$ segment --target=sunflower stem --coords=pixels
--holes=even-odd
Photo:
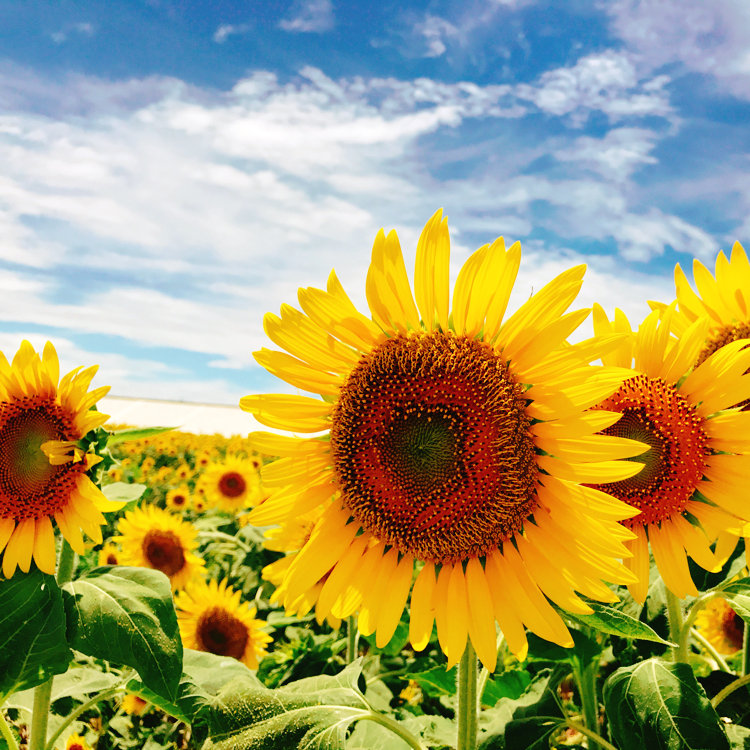
[[[750,627],[745,620],[743,630],[743,646],[742,669],[742,676],[750,674]]]
[[[347,617],[347,633],[346,656],[346,663],[349,664],[355,660],[357,656],[358,629],[356,620],[354,616]]]
[[[478,666],[477,659],[472,643],[468,639],[466,648],[458,666],[457,689],[457,750],[476,750],[478,701],[477,691],[478,685]]]
[[[724,688],[711,699],[711,705],[715,708],[721,703],[730,695],[738,689],[749,683],[750,683],[750,675],[745,675],[732,682]]]
[[[721,655],[715,648],[712,643],[696,629],[691,629],[691,634],[703,647],[711,656],[722,670],[732,674],[733,671]]]
[[[590,745],[591,750],[598,750],[603,746],[598,743],[599,719],[599,708],[596,681],[599,665],[599,659],[594,659],[587,665],[582,664],[578,659],[574,661],[573,675],[578,688],[583,716],[583,722],[588,731],[587,735],[592,741]]]
[[[29,746],[29,750],[41,750],[45,747],[49,714],[50,709],[53,677],[35,688],[31,724],[31,730]],[[57,566],[56,581],[60,587],[72,578],[76,563],[76,554],[66,539],[63,537]]]
[[[2,736],[6,743],[9,750],[19,750],[19,746],[4,716],[4,712],[0,709],[0,736]]]
[[[587,737],[591,741],[589,744],[589,748],[600,748],[603,750],[618,750],[617,748],[602,737],[596,732],[570,719],[566,719],[564,724]]]
[[[666,588],[666,600],[670,639],[675,645],[672,649],[672,659],[676,662],[686,662],[688,651],[688,641],[690,634],[690,628],[683,629],[683,612],[681,602],[672,591]]]

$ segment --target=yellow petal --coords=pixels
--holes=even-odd
[[[448,329],[449,289],[449,269],[450,239],[448,230],[447,219],[442,216],[441,208],[428,221],[420,236],[417,246],[415,270],[415,299],[427,332],[434,330],[436,324],[444,331]]]
[[[484,666],[490,673],[494,672],[497,659],[497,642],[493,603],[488,583],[482,566],[477,557],[473,557],[468,560],[466,570],[466,588],[468,597],[469,613],[468,626],[470,638],[480,660]]]
[[[331,411],[331,405],[319,400],[301,396],[282,394],[247,395],[240,399],[240,409],[252,413],[256,420],[268,427],[298,432],[316,432],[326,430],[329,426],[328,418]]]
[[[410,642],[415,651],[422,651],[429,642],[433,627],[434,616],[433,595],[435,589],[436,581],[434,564],[427,562],[417,576],[412,590],[410,614],[409,637]]]
[[[17,565],[23,573],[29,572],[33,549],[36,521],[32,518],[20,520],[5,549],[3,560],[3,573],[7,579],[12,576]]]
[[[33,556],[35,562],[38,568],[43,572],[52,575],[55,573],[56,561],[55,538],[53,528],[48,516],[42,516],[36,520],[36,525],[34,541]]]
[[[377,620],[376,645],[379,649],[385,647],[391,639],[399,623],[405,607],[412,581],[413,559],[407,556],[400,561],[395,571],[389,579],[387,587],[387,595],[381,605]]]
[[[648,534],[655,561],[665,585],[680,599],[688,595],[697,596],[698,592],[690,576],[684,548],[682,548],[671,527],[671,522],[663,522],[661,527],[654,525],[649,525]]]

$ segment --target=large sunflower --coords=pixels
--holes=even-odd
[[[205,470],[201,478],[200,484],[204,491],[208,502],[230,513],[238,512],[257,503],[260,498],[260,484],[257,463],[248,459],[244,459],[233,456],[228,456],[223,461],[211,463]]]
[[[205,563],[195,552],[197,530],[189,523],[181,520],[166,510],[147,504],[131,511],[126,511],[125,515],[118,523],[119,536],[113,537],[112,541],[121,545],[120,564],[147,567],[158,570],[168,576],[173,590],[182,588],[193,578],[203,574]]]
[[[182,640],[185,647],[238,659],[252,669],[257,669],[259,659],[265,655],[267,645],[273,639],[261,629],[266,625],[264,621],[255,619],[256,609],[247,603],[241,603],[241,593],[232,589],[224,580],[217,583],[214,579],[207,583],[199,580],[191,583],[174,598]]]
[[[87,391],[97,367],[77,368],[60,379],[58,358],[53,345],[47,342],[41,358],[28,341],[23,341],[11,364],[0,352],[0,550],[3,554],[2,571],[6,578],[13,575],[17,567],[27,573],[32,557],[40,570],[53,574],[55,567],[55,539],[51,518],[55,520],[63,535],[75,551],[82,555],[85,551],[82,530],[98,544],[102,541],[101,526],[106,521],[101,511],[118,510],[123,504],[107,500],[86,473],[99,460],[97,456],[81,451],[76,442],[107,420],[107,416],[91,408],[110,388],[102,387]]]
[[[634,367],[640,374],[625,381],[613,395],[602,401],[598,407],[623,414],[620,420],[605,430],[605,434],[636,439],[648,444],[651,449],[632,460],[645,466],[636,476],[608,484],[600,483],[596,486],[640,510],[640,514],[623,522],[638,537],[627,544],[633,554],[625,563],[639,579],[628,587],[636,600],[645,601],[649,576],[649,543],[665,585],[679,598],[698,594],[689,573],[686,554],[705,569],[714,570],[719,563],[709,544],[732,529],[737,529],[750,514],[743,499],[750,459],[750,445],[747,441],[750,413],[727,409],[750,395],[750,379],[743,375],[750,365],[750,351],[741,351],[743,342],[735,342],[714,353],[693,369],[705,339],[706,321],[697,318],[677,340],[670,336],[674,305],[664,310],[654,310],[616,350],[601,357],[605,364]],[[631,330],[626,316],[618,309],[612,323],[598,304],[594,306],[594,330],[600,335]]]
[[[522,254],[518,242],[506,250],[502,238],[476,251],[461,268],[449,306],[449,239],[447,223],[439,210],[425,226],[417,247],[414,302],[396,233],[377,233],[366,285],[372,320],[357,312],[333,272],[326,291],[309,287],[298,291],[302,312],[283,304],[280,317],[269,313],[264,320],[267,335],[288,353],[263,349],[254,355],[259,363],[294,386],[320,395],[250,395],[240,405],[267,426],[303,433],[328,432],[324,437],[306,439],[266,433],[251,434],[251,445],[260,453],[282,457],[262,470],[264,488],[273,494],[250,515],[256,525],[280,523],[315,509],[320,514],[310,535],[289,566],[282,584],[285,605],[318,588],[317,616],[347,617],[359,611],[358,628],[382,646],[391,639],[411,592],[410,639],[416,650],[425,648],[436,621],[439,642],[451,665],[461,659],[468,637],[489,670],[496,664],[496,619],[514,653],[524,655],[527,648],[523,625],[558,644],[573,645],[566,625],[547,599],[578,613],[592,612],[574,591],[604,601],[615,599],[602,580],[627,582],[635,579],[619,562],[631,533],[616,522],[637,512],[610,496],[579,483],[622,480],[636,473],[641,465],[614,460],[643,452],[644,444],[594,434],[617,419],[617,415],[585,411],[613,391],[631,371],[588,366],[604,343],[594,340],[572,347],[562,345],[590,311],[565,313],[579,291],[585,268],[581,265],[560,275],[502,322]]]
[[[698,613],[695,620],[696,626],[702,634],[720,654],[729,655],[736,653],[743,647],[744,631],[744,622],[726,600],[721,597],[714,597]]]

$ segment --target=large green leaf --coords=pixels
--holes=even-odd
[[[158,427],[135,428],[131,428],[115,431],[109,434],[107,442],[109,446],[124,442],[137,440],[158,435],[175,429],[175,427],[170,427],[156,426]]]
[[[53,577],[34,569],[26,574],[18,572],[10,579],[0,579],[0,699],[14,692],[39,685],[54,675],[65,672],[72,657],[66,638],[66,622],[61,593]]]
[[[372,713],[356,685],[361,669],[359,662],[354,662],[338,675],[306,678],[273,690],[242,680],[237,680],[227,686],[217,697],[211,716],[210,741],[204,746],[204,750],[339,750],[344,746],[348,728],[356,721]]]
[[[64,585],[66,608],[68,612],[70,645],[82,653],[132,667],[150,689],[170,700],[177,698],[177,688],[182,672],[182,647],[168,578],[159,571],[136,567],[107,566],[95,568],[82,577]]]
[[[211,699],[217,696],[227,684],[239,678],[245,681],[261,685],[252,671],[241,662],[233,658],[185,648],[183,656],[183,672],[178,687],[176,700],[172,701],[148,688],[143,681],[135,678],[128,683],[127,689],[153,704],[162,710],[180,720],[190,724],[205,722],[205,714],[211,705]]]
[[[605,682],[603,696],[612,738],[621,750],[642,750],[649,747],[670,750],[728,750],[729,744],[716,712],[710,703],[703,689],[697,682],[690,666],[683,663],[666,662],[656,657],[635,665],[618,669]]]
[[[587,602],[595,612],[590,615],[576,615],[565,613],[568,618],[594,629],[600,632],[628,639],[638,639],[656,642],[661,644],[672,645],[659,636],[650,626],[620,609],[595,602]]]

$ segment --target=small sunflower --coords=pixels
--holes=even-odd
[[[468,638],[489,671],[496,663],[496,621],[515,654],[526,654],[525,626],[544,638],[566,646],[574,643],[563,621],[547,599],[577,614],[593,611],[575,592],[603,601],[617,600],[603,581],[633,582],[635,576],[620,563],[632,534],[617,522],[638,511],[582,483],[623,480],[638,472],[642,465],[616,460],[639,454],[648,447],[639,442],[595,434],[618,418],[616,414],[591,413],[586,410],[613,392],[632,371],[587,364],[618,336],[564,347],[565,340],[589,314],[589,309],[565,313],[579,292],[585,266],[564,272],[503,320],[522,256],[518,242],[506,250],[502,237],[473,253],[460,270],[450,306],[448,224],[439,210],[426,225],[418,244],[413,298],[396,233],[377,233],[365,287],[372,318],[359,313],[332,272],[326,289],[299,289],[301,312],[287,305],[264,319],[266,334],[286,352],[262,349],[254,358],[270,372],[318,397],[287,395],[246,395],[239,404],[265,426],[297,433],[328,432],[323,438],[301,438],[268,433],[251,434],[251,447],[261,454],[282,457],[262,469],[263,486],[272,495],[250,515],[256,525],[282,524],[309,511],[319,515],[310,535],[288,566],[279,589],[286,607],[305,595],[314,598],[317,617],[358,615],[358,629],[382,647],[391,639],[411,593],[410,638],[415,650],[425,649],[436,622],[439,642],[451,666],[462,657]]]
[[[255,619],[256,609],[247,603],[240,603],[241,593],[232,589],[224,580],[218,583],[212,580],[207,583],[203,581],[194,581],[174,597],[182,640],[185,647],[237,659],[252,669],[257,669],[259,660],[265,655],[267,645],[273,639],[261,629],[266,625],[264,621]]]
[[[189,506],[190,498],[190,490],[186,484],[183,484],[178,487],[167,492],[166,499],[166,505],[171,509],[179,511],[184,511]]]
[[[77,734],[72,734],[67,738],[66,743],[66,750],[92,750],[91,746],[86,742],[85,738]]]
[[[51,519],[55,520],[64,537],[78,554],[86,553],[81,530],[97,543],[102,541],[101,527],[106,521],[101,511],[118,510],[123,504],[109,501],[93,483],[86,472],[101,459],[93,454],[83,452],[77,444],[87,433],[103,424],[109,417],[91,408],[110,388],[106,386],[87,391],[98,368],[93,366],[83,370],[77,368],[60,379],[58,358],[53,345],[47,342],[41,358],[28,341],[23,341],[11,364],[0,352],[0,543],[3,576],[10,578],[18,566],[24,573],[29,570],[32,557],[40,570],[52,574],[55,569],[55,538]]]
[[[222,462],[216,462],[209,465],[205,470],[201,478],[201,485],[209,502],[218,507],[230,513],[240,511],[257,503],[260,498],[260,487],[258,470],[250,460],[229,456]]]
[[[712,598],[699,612],[695,621],[696,626],[704,636],[720,654],[729,655],[736,653],[742,648],[744,635],[744,621],[732,608],[726,600],[720,597]]]
[[[613,483],[599,483],[595,486],[641,511],[637,516],[621,521],[636,534],[636,539],[626,543],[633,555],[624,562],[639,579],[627,587],[638,601],[645,601],[649,577],[649,543],[665,585],[679,598],[698,594],[689,573],[686,554],[704,569],[716,570],[721,564],[709,545],[721,535],[737,529],[750,514],[743,497],[750,465],[750,412],[723,411],[750,395],[750,379],[743,375],[750,366],[750,350],[741,352],[742,342],[735,342],[714,353],[693,369],[705,337],[705,321],[697,318],[676,341],[670,335],[674,306],[650,313],[634,334],[623,311],[617,310],[611,323],[600,305],[594,305],[594,330],[601,336],[617,331],[631,333],[618,349],[601,357],[605,364],[634,367],[639,374],[625,381],[615,393],[597,406],[623,416],[603,433],[638,440],[649,445],[649,450],[630,460],[644,465],[641,473]]]
[[[122,546],[121,558],[122,564],[146,567],[159,570],[168,576],[173,590],[182,588],[193,578],[204,573],[205,562],[195,554],[197,530],[189,523],[179,519],[167,511],[152,505],[144,505],[134,510],[126,511],[125,516],[118,523],[119,536],[113,537],[113,541],[118,543]]]
[[[98,559],[99,565],[117,565],[121,564],[121,552],[118,546],[108,540],[104,544],[99,552]]]
[[[131,693],[126,693],[123,697],[121,705],[123,711],[128,714],[138,716],[144,713],[148,706],[148,702],[139,696]]]

